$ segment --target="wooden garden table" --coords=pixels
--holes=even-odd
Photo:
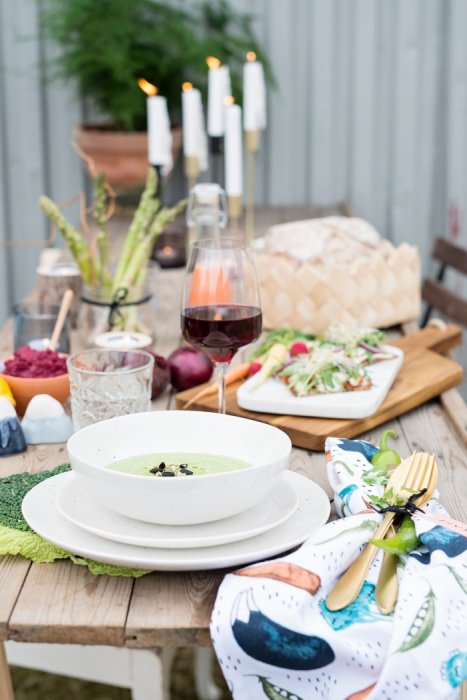
[[[91,645],[106,645],[136,649],[209,645],[209,620],[217,590],[226,571],[211,571],[180,573],[155,572],[136,580],[93,575],[85,568],[64,560],[51,564],[31,563],[21,557],[7,556],[0,559],[0,700],[9,700],[9,677],[3,647],[3,640]],[[362,437],[376,441],[384,429],[393,428],[399,435],[398,450],[403,454],[422,449],[437,455],[440,470],[440,489],[442,501],[453,517],[465,521],[467,513],[467,482],[465,478],[466,448],[439,401],[433,401]],[[176,347],[179,337],[179,321],[178,308],[184,270],[161,271],[158,286],[159,307],[156,319],[157,348],[163,355]],[[0,460],[0,476],[25,471],[35,472],[52,468],[67,461],[66,445],[30,446],[26,453]],[[290,468],[313,479],[330,493],[325,473],[324,453],[293,449]],[[8,323],[0,334],[0,358],[11,350],[11,332]],[[165,396],[154,403],[154,410],[167,409],[169,397]]]

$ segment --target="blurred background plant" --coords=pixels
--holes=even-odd
[[[77,80],[81,97],[91,98],[100,111],[111,117],[114,128],[124,131],[144,131],[146,127],[146,101],[137,83],[138,78],[142,77],[157,86],[159,93],[167,98],[172,123],[180,123],[181,84],[188,80],[205,92],[207,85],[206,57],[212,55],[229,64],[231,70],[232,88],[237,101],[241,101],[241,71],[247,51],[254,51],[264,64],[267,78],[273,83],[271,67],[252,29],[253,16],[236,11],[227,0],[208,0],[182,8],[151,0],[45,0],[41,16],[41,25],[44,35],[60,46],[60,55],[48,64],[49,78],[73,78]]]

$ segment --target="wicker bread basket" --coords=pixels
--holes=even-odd
[[[418,318],[420,311],[420,262],[417,247],[404,243],[395,248],[389,241],[380,240],[380,244],[344,264],[331,256],[323,260],[300,260],[283,252],[256,250],[256,261],[261,293],[264,327],[268,329],[280,327],[290,327],[310,333],[323,333],[335,320],[364,327],[387,327]]]

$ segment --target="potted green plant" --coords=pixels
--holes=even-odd
[[[205,92],[207,85],[206,56],[213,55],[230,65],[233,91],[238,100],[241,96],[241,69],[246,51],[254,50],[265,65],[266,75],[271,77],[270,68],[251,27],[252,18],[233,9],[226,0],[208,0],[181,8],[153,0],[45,0],[41,12],[41,26],[45,36],[60,46],[60,56],[50,64],[51,76],[76,80],[81,97],[90,98],[97,108],[110,119],[107,124],[84,124],[77,128],[74,135],[78,148],[94,163],[95,171],[103,170],[108,181],[114,184],[133,184],[144,181],[147,166],[146,99],[138,85],[138,78],[144,78],[158,87],[159,93],[167,98],[174,134],[174,146],[179,148],[181,143],[180,118],[181,84],[188,80]]]

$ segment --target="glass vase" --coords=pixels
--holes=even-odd
[[[96,336],[109,331],[123,331],[144,333],[154,338],[155,302],[151,284],[153,275],[148,273],[145,283],[139,287],[135,287],[128,290],[118,290],[114,294],[110,288],[99,285],[83,285],[79,321],[79,327],[82,340],[86,347],[94,347]]]

